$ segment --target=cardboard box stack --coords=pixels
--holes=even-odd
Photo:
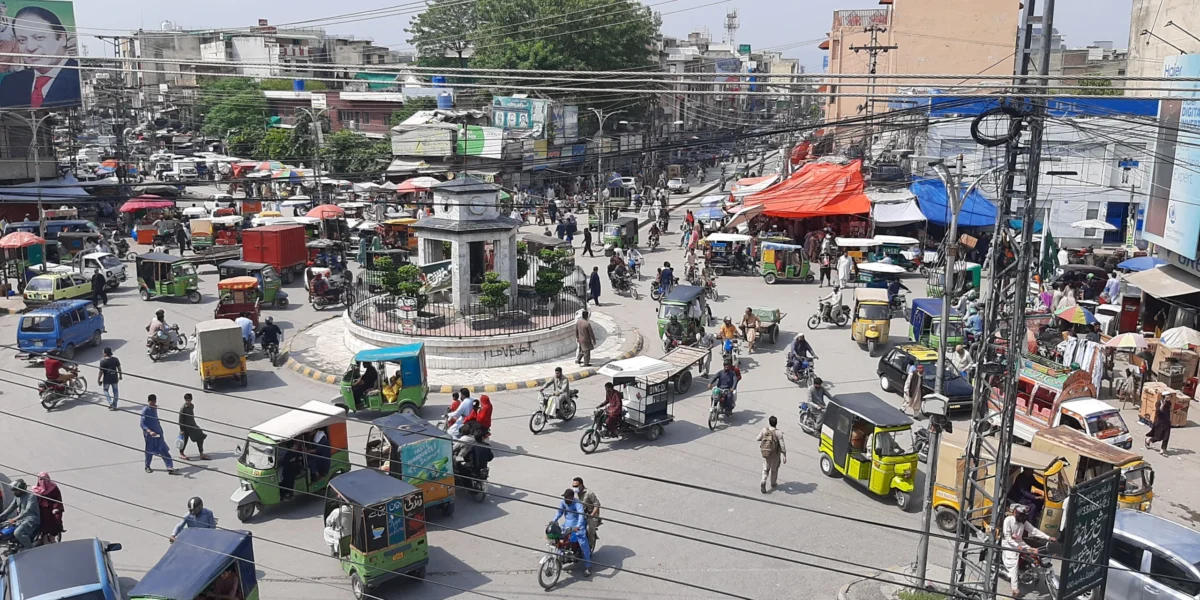
[[[1173,404],[1171,419],[1171,427],[1181,427],[1187,424],[1191,399],[1180,392],[1160,382],[1146,382],[1143,387],[1139,415],[1139,421],[1148,424],[1153,422],[1155,408],[1160,398],[1165,397],[1169,398]]]

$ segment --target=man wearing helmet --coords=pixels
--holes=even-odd
[[[273,344],[277,349],[282,341],[283,333],[280,327],[275,324],[272,316],[267,316],[264,325],[260,331],[262,347],[264,351]]]
[[[196,528],[215,529],[217,521],[212,511],[204,507],[201,497],[192,497],[188,502],[188,513],[175,527],[172,533],[169,537],[169,541],[173,543],[178,535],[186,528]]]
[[[17,479],[11,486],[14,499],[5,511],[0,512],[0,524],[16,526],[13,535],[24,550],[32,548],[37,537],[41,526],[39,499],[27,490],[27,483],[22,479]]]
[[[1002,554],[1003,561],[1010,583],[1012,596],[1017,597],[1021,596],[1019,589],[1019,557],[1021,552],[1036,553],[1036,549],[1026,542],[1027,537],[1044,542],[1052,539],[1034,527],[1029,521],[1030,508],[1022,504],[1015,504],[1010,515],[1006,517],[1003,523],[1001,545],[1005,549]]]

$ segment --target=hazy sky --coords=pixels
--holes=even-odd
[[[798,57],[812,71],[819,70],[823,53],[815,47],[830,27],[833,9],[878,8],[878,0],[735,0],[715,5],[712,0],[642,0],[663,14],[665,34],[683,36],[698,26],[707,26],[715,41],[722,39],[725,11],[736,8],[740,14],[740,27],[735,41],[750,44],[756,49],[795,45],[784,50],[786,56]],[[394,6],[412,6],[414,1],[362,0],[341,0],[335,3],[315,0],[264,0],[248,3],[243,0],[206,0],[187,2],[164,2],[160,0],[83,0],[74,3],[81,34],[119,35],[138,28],[157,29],[162,21],[168,20],[188,28],[245,27],[264,17],[272,24],[281,24]],[[1057,0],[1055,24],[1069,46],[1084,46],[1096,40],[1112,40],[1117,48],[1127,48],[1131,0]],[[330,32],[372,38],[377,43],[400,49],[407,48],[405,28],[412,15],[371,18],[324,26]],[[96,39],[83,39],[91,55],[106,53]],[[1009,0],[942,0],[946,2],[988,2]],[[585,19],[578,26],[588,26]]]

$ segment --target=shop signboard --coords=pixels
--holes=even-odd
[[[570,105],[564,107],[564,120],[563,135],[566,141],[569,142],[577,140],[579,136],[578,129],[579,106]]]
[[[2,62],[19,63],[0,67],[0,108],[45,109],[69,108],[81,105],[80,71],[77,56],[78,41],[72,2],[63,0],[7,0],[1,5],[7,9],[0,35],[0,50],[17,54]],[[44,82],[36,91],[35,83]]]
[[[452,276],[453,260],[445,260],[421,266],[421,278],[423,285],[421,290],[422,294],[427,294],[450,289],[452,284]]]
[[[544,100],[514,97],[494,97],[492,103],[492,126],[507,129],[534,130],[538,135],[544,135],[548,114],[548,102]]]
[[[1057,597],[1065,599],[1077,598],[1082,594],[1099,588],[1094,597],[1103,598],[1106,580],[1110,545],[1117,507],[1117,496],[1121,481],[1121,473],[1118,468],[1105,474],[1082,483],[1072,489],[1064,522],[1068,524],[1063,541],[1063,557]]]
[[[1142,234],[1144,239],[1191,259],[1197,259],[1197,246],[1200,239],[1200,204],[1193,199],[1200,197],[1200,182],[1191,169],[1182,167],[1200,161],[1200,135],[1196,132],[1200,125],[1200,71],[1200,54],[1169,56],[1163,59],[1163,77],[1169,79],[1162,85],[1174,89],[1167,95],[1179,97],[1196,98],[1196,100],[1164,100],[1159,103],[1159,125],[1151,189]]]
[[[498,159],[502,158],[503,150],[504,130],[500,128],[469,125],[464,125],[460,127],[457,143],[457,154],[464,156],[474,156]]]

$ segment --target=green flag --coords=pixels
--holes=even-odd
[[[1057,256],[1059,248],[1052,235],[1048,227],[1042,243],[1042,254],[1040,266],[1040,278],[1043,284],[1049,280],[1055,274],[1056,270],[1060,265]]]

